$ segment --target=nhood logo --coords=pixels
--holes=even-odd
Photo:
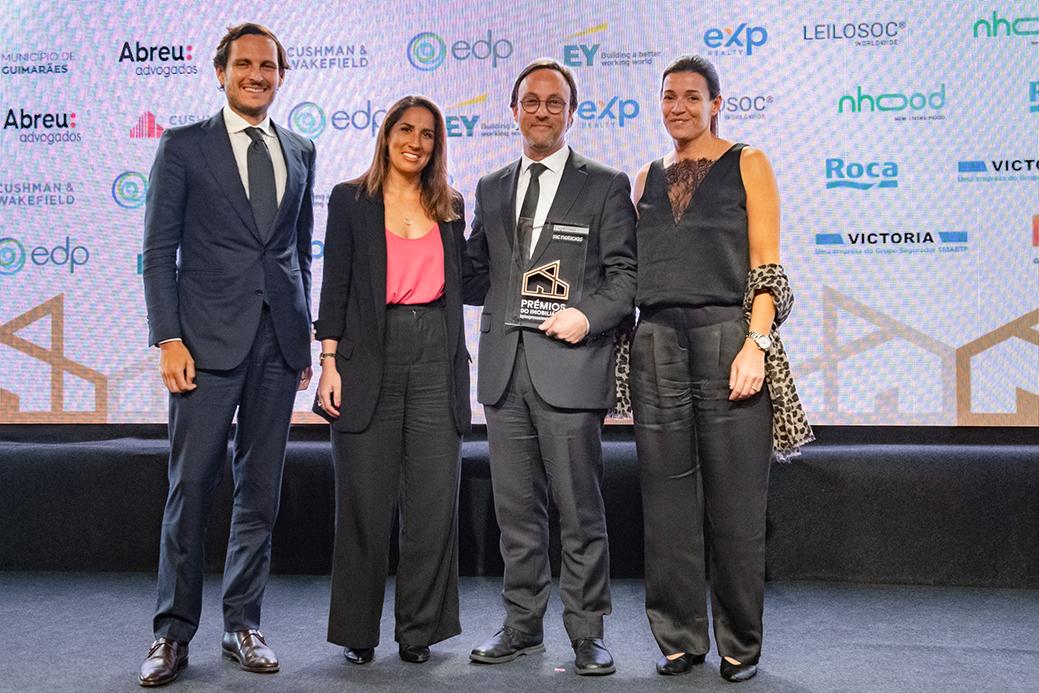
[[[145,203],[148,186],[148,179],[144,174],[134,171],[125,171],[117,176],[113,182],[112,189],[112,197],[119,206],[129,210],[141,207]]]
[[[908,110],[919,111],[929,108],[933,110],[942,110],[946,104],[946,86],[943,82],[937,91],[926,94],[922,92],[904,93],[898,92],[882,93],[875,96],[864,92],[861,85],[857,85],[857,91],[855,95],[843,95],[838,100],[838,113],[844,113],[846,109],[853,113],[884,111],[898,112]]]
[[[25,265],[27,260],[31,260],[32,264],[40,267],[49,266],[61,267],[68,266],[69,274],[74,274],[76,268],[87,264],[90,258],[90,250],[84,246],[74,245],[70,237],[66,236],[63,245],[57,245],[51,248],[44,246],[37,246],[27,251],[20,241],[12,237],[0,238],[0,276],[11,276],[18,273]]]
[[[575,114],[579,120],[591,127],[625,127],[627,122],[638,117],[640,110],[640,104],[635,99],[622,99],[618,96],[613,96],[607,101],[601,100],[597,102],[591,100],[581,101],[578,105]]]
[[[166,78],[177,75],[198,74],[198,67],[193,64],[185,64],[193,61],[192,45],[151,45],[143,44],[138,41],[132,43],[128,41],[123,43],[118,59],[119,63],[129,62],[137,65],[134,71],[137,76],[161,76]]]
[[[768,42],[768,33],[766,28],[762,26],[749,26],[747,22],[742,22],[734,29],[730,27],[709,29],[704,33],[703,40],[706,46],[712,50],[708,52],[712,55],[729,55],[744,54],[748,56],[752,55],[755,48],[759,48]]]
[[[1039,36],[1039,16],[1027,17],[1019,17],[1012,19],[1000,17],[998,11],[992,11],[991,20],[984,18],[978,19],[973,26],[973,34],[974,38],[987,37],[985,38],[1020,36]]]
[[[492,68],[496,68],[499,63],[510,58],[514,50],[512,42],[504,38],[495,38],[492,31],[488,30],[485,36],[472,41],[464,39],[454,41],[449,48],[441,36],[433,32],[422,32],[410,38],[406,51],[409,62],[417,70],[431,72],[441,67],[449,56],[458,61],[479,60],[490,60]]]
[[[896,162],[881,162],[877,161],[861,162],[847,162],[840,158],[827,158],[826,163],[826,189],[833,189],[841,188],[862,191],[874,188],[883,189],[892,189],[898,187],[899,170]]]
[[[324,109],[314,102],[300,102],[290,112],[288,120],[289,128],[294,132],[314,140],[324,131],[326,124],[337,130],[345,130],[370,131],[372,138],[376,135],[386,111],[373,105],[369,98],[363,107],[352,110],[343,109],[335,110],[326,117]]]

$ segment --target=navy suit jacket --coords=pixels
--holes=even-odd
[[[232,369],[246,358],[256,334],[264,301],[269,305],[279,347],[290,368],[302,369],[310,365],[310,315],[312,204],[315,152],[313,143],[274,125],[283,153],[287,171],[284,193],[269,235],[257,228],[232,150],[222,111],[209,120],[163,132],[149,178],[143,249],[143,276],[151,345],[172,338],[181,338],[193,356],[197,368]]]

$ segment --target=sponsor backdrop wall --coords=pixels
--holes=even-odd
[[[691,52],[707,55],[720,70],[724,96],[721,135],[765,149],[774,163],[783,200],[782,256],[797,293],[796,313],[784,330],[803,398],[816,424],[1039,425],[1039,5],[1029,2],[534,2],[125,2],[41,3],[7,0],[0,16],[0,422],[164,422],[167,401],[147,337],[140,258],[145,192],[157,138],[163,130],[211,117],[224,103],[210,62],[226,25],[252,19],[271,26],[287,47],[292,67],[272,109],[273,120],[315,141],[318,151],[314,299],[320,290],[326,199],[334,184],[365,169],[385,107],[404,94],[426,93],[445,110],[452,182],[470,201],[479,176],[518,157],[520,142],[507,101],[514,74],[533,57],[552,56],[574,69],[581,99],[568,140],[576,150],[630,173],[669,149],[657,106],[660,72],[675,55]],[[306,421],[313,390],[297,397],[298,420]],[[470,350],[476,350],[475,311],[469,309]]]

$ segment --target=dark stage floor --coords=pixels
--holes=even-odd
[[[347,664],[336,647],[325,642],[328,577],[274,576],[266,596],[264,629],[282,661],[282,672],[274,675],[247,674],[220,657],[219,580],[208,578],[202,625],[192,645],[189,667],[169,691],[439,691],[464,692],[574,690],[592,691],[709,690],[788,692],[983,692],[1036,691],[1039,668],[1039,591],[770,581],[766,601],[766,639],[759,677],[736,688],[718,678],[718,657],[712,652],[704,666],[688,676],[671,679],[654,674],[653,664],[658,655],[642,609],[642,581],[614,581],[614,614],[607,620],[607,640],[617,661],[618,673],[605,678],[576,677],[572,672],[572,656],[562,628],[558,598],[554,597],[546,623],[546,652],[494,667],[469,664],[468,651],[500,624],[497,578],[465,578],[462,583],[463,635],[434,647],[432,661],[423,665],[406,664],[397,659],[390,618],[383,619],[383,641],[372,664],[360,667]],[[138,691],[134,675],[150,641],[149,620],[154,597],[153,576],[143,574],[0,573],[0,691]]]

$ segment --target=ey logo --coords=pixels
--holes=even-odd
[[[563,47],[563,63],[568,67],[593,67],[601,44],[597,43],[566,43]],[[606,22],[565,37],[565,41],[572,41],[606,31],[609,27]]]

